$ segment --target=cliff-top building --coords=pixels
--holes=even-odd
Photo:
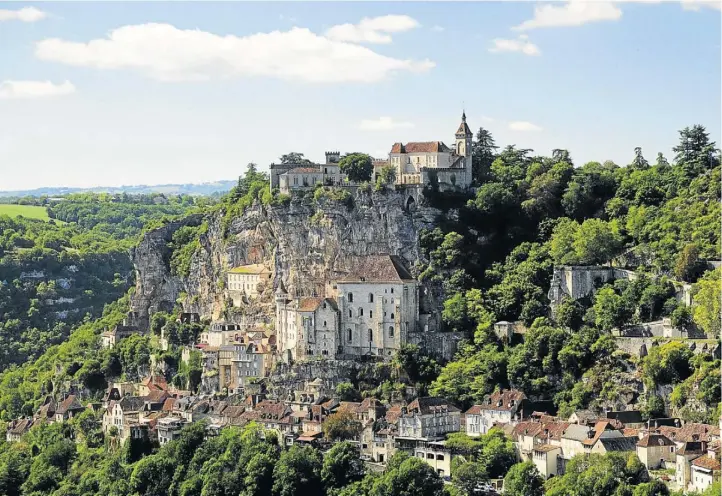
[[[390,151],[388,160],[374,160],[374,177],[382,166],[391,165],[396,169],[396,185],[425,186],[436,181],[441,189],[469,188],[472,181],[472,145],[473,135],[466,121],[466,116],[463,112],[461,122],[457,129],[453,149],[441,141],[394,143]],[[326,152],[326,160],[324,164],[270,164],[270,190],[278,189],[282,194],[288,194],[294,190],[312,189],[319,184],[327,186],[346,184],[346,176],[339,169],[340,152]]]

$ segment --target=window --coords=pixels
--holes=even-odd
[[[390,291],[392,295],[394,292],[394,288],[391,288]]]
[[[352,338],[352,333],[351,329],[347,329],[347,341],[350,342],[351,342]]]
[[[353,293],[348,293],[348,299],[349,303],[352,303],[353,301]]]
[[[371,309],[369,312],[369,318],[373,318],[373,312]]]
[[[373,333],[372,329],[368,329],[368,340],[370,343],[373,342]]]
[[[371,293],[369,293],[368,297],[368,301],[369,303],[373,303],[374,299],[374,295]]]
[[[352,311],[353,310],[349,309],[349,318],[353,317],[352,316]]]
[[[394,317],[394,313],[391,313],[390,317],[393,321]]]
[[[323,324],[324,327],[328,326],[327,325],[327,321],[324,321]]]
[[[393,326],[389,326],[389,337],[392,338],[394,337],[394,328]]]
[[[444,459],[444,455],[438,454],[436,456],[436,460],[438,460],[443,461]]]
[[[363,316],[363,308],[360,308],[359,311],[359,316]]]

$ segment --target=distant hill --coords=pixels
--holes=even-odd
[[[224,193],[230,190],[238,181],[233,180],[192,184],[176,184],[150,185],[127,185],[116,187],[99,187],[83,188],[61,187],[45,187],[28,190],[0,191],[0,198],[5,197],[42,196],[59,196],[72,193],[90,192],[99,193],[117,193],[140,194],[159,193],[170,194],[211,195],[215,193]]]

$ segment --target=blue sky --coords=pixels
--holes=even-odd
[[[481,126],[491,130],[499,145],[515,144],[548,155],[553,148],[568,148],[577,165],[593,160],[628,163],[639,145],[651,162],[660,150],[670,158],[680,128],[698,123],[705,125],[715,141],[720,141],[720,5],[697,2],[573,2],[386,3],[283,3],[0,3],[0,190],[53,186],[79,186],[197,182],[236,178],[251,160],[263,168],[284,153],[295,150],[314,160],[322,161],[324,150],[361,151],[384,157],[394,141],[452,140],[463,107],[474,132]]]

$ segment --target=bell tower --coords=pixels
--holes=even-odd
[[[455,135],[455,152],[457,155],[465,157],[464,164],[465,175],[466,177],[465,186],[470,186],[472,179],[472,143],[473,135],[466,122],[466,118],[465,111],[463,111],[461,123],[458,128]]]

